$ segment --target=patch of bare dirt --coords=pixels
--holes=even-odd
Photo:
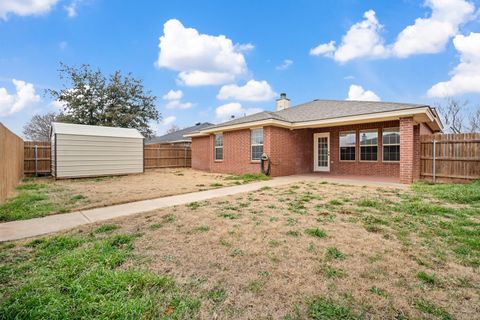
[[[142,174],[93,178],[77,179],[55,180],[48,178],[39,179],[39,182],[48,184],[50,188],[49,195],[55,203],[65,203],[69,210],[72,211],[118,204],[179,194],[205,190],[233,184],[232,180],[225,180],[226,175],[215,173],[211,173],[185,168],[177,169],[160,169],[148,170]]]

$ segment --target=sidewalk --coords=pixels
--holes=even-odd
[[[34,219],[14,221],[0,224],[0,242],[14,240],[47,234],[69,229],[82,225],[111,219],[178,205],[188,204],[188,203],[253,191],[266,187],[275,187],[302,181],[323,181],[363,186],[404,188],[406,186],[401,184],[376,181],[368,181],[322,177],[311,175],[295,175],[297,176],[278,177],[271,180],[242,185],[209,190],[148,200],[139,201],[123,204],[86,210],[63,214],[58,214]]]

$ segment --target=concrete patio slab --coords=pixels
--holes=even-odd
[[[14,221],[0,224],[0,242],[15,240],[47,234],[69,229],[82,225],[111,219],[178,205],[187,204],[196,201],[200,201],[247,192],[255,191],[265,187],[275,187],[303,181],[326,181],[332,183],[355,185],[360,186],[404,188],[407,186],[390,181],[377,181],[369,179],[361,179],[361,177],[348,177],[307,174],[305,175],[299,175],[283,177],[278,177],[271,180],[242,185],[209,190],[159,198],[150,200],[146,200],[111,206],[92,209],[70,213],[54,215],[26,220]]]

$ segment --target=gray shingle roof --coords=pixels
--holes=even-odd
[[[313,100],[313,101],[302,104],[279,111],[273,112],[265,111],[218,124],[209,128],[214,128],[270,119],[274,119],[292,123],[331,119],[350,116],[371,114],[383,112],[395,111],[416,108],[427,107],[427,105],[405,103],[383,102],[361,101],[339,100]]]
[[[175,132],[166,134],[162,136],[156,137],[154,137],[146,141],[145,143],[148,144],[165,143],[180,142],[182,141],[189,142],[192,140],[188,137],[184,137],[184,135],[204,129],[213,125],[212,123],[204,122],[206,123],[201,123],[191,127],[185,128]]]

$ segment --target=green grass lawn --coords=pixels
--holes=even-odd
[[[100,227],[92,234],[64,235],[35,240],[21,247],[2,248],[0,272],[0,319],[165,319],[190,319],[199,308],[200,303],[197,299],[183,295],[179,287],[172,278],[154,274],[150,272],[134,268],[122,268],[132,257],[133,242],[142,234],[123,234],[109,235],[115,228],[110,225]]]
[[[475,318],[480,290],[480,181],[464,185],[434,185],[418,182],[408,190],[366,188],[308,182],[277,188],[264,188],[258,192],[201,202],[118,220],[111,223],[29,241],[0,244],[0,319],[159,319],[232,318],[260,318],[265,315],[247,310],[268,303],[272,304],[271,310],[282,309],[284,319],[436,319]],[[54,205],[42,196],[46,191],[44,185],[23,184],[18,191],[25,201],[7,205],[24,214],[29,214],[28,199],[35,198],[34,205],[41,212]],[[301,279],[318,291],[305,292],[295,284],[292,290],[287,284]],[[404,256],[403,264],[388,264],[389,256]],[[172,269],[183,276],[183,282],[166,273]],[[276,295],[289,297],[288,303],[277,304]],[[189,248],[190,257],[180,260],[180,252]],[[235,305],[235,298],[245,299],[248,306]],[[369,239],[369,243],[351,238],[351,234]],[[239,273],[244,281],[239,284],[233,280]],[[166,269],[153,269],[156,264],[165,265]],[[457,270],[470,270],[468,277]],[[288,270],[298,262],[300,268]],[[287,293],[270,290],[291,290]],[[255,305],[248,301],[253,296]],[[211,253],[212,257],[202,262]]]

